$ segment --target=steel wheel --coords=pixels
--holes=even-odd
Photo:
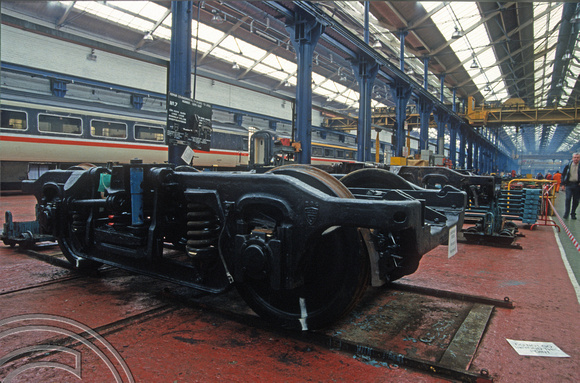
[[[369,282],[369,269],[368,256],[357,228],[333,227],[310,239],[301,269],[304,276],[304,283],[301,287],[291,290],[274,290],[267,279],[247,279],[237,286],[239,292],[253,310],[261,316],[285,328],[308,330],[324,327],[343,316],[354,308],[364,293]],[[301,165],[291,165],[273,169],[270,173],[292,176],[330,195],[348,198],[354,198],[348,189],[333,177],[318,169]]]
[[[400,247],[399,233],[388,233],[375,230],[371,230],[373,236],[380,239],[378,242],[379,249],[385,254],[379,261],[379,267],[381,270],[381,275],[388,275],[389,282],[399,279],[414,272],[418,267],[421,256],[417,255],[414,251]],[[412,190],[418,189],[418,187],[390,172],[382,169],[369,168],[358,170],[348,174],[341,178],[341,182],[346,186],[350,188],[355,188],[359,187],[364,188]]]

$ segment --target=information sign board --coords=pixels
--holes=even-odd
[[[190,147],[193,150],[210,151],[212,128],[212,110],[211,105],[191,99],[172,93],[168,93],[167,102],[167,122],[166,145],[182,145]]]

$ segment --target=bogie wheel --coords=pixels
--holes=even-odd
[[[404,190],[416,190],[420,188],[402,178],[388,171],[382,169],[369,168],[358,170],[350,173],[341,178],[341,182],[348,188],[393,189]],[[404,254],[403,259],[397,259],[392,262],[388,262],[385,268],[388,272],[389,281],[393,281],[398,279],[413,272],[417,269],[420,257],[413,256],[409,256],[409,249],[399,248],[400,255]],[[396,244],[397,233],[378,233],[373,231],[374,235],[380,234],[392,240],[391,246]]]
[[[253,310],[261,316],[285,328],[303,330],[321,328],[326,326],[350,312],[362,297],[369,283],[370,268],[366,249],[357,228],[343,227],[333,227],[309,239],[301,268],[304,278],[303,286],[290,290],[277,290],[272,288],[268,279],[254,279],[248,278],[237,286],[238,291]],[[329,174],[318,169],[302,165],[289,165],[273,169],[270,173],[292,176],[330,195],[345,198],[353,198],[352,194],[342,184]]]
[[[75,215],[70,216],[66,226],[57,238],[57,241],[62,252],[65,257],[70,263],[74,269],[85,271],[93,271],[102,266],[102,263],[88,259],[83,256],[84,223],[79,221],[74,224]],[[53,204],[61,200],[58,189],[50,186],[43,190],[43,209],[41,226],[46,225],[49,229],[54,225],[57,218],[57,214]]]

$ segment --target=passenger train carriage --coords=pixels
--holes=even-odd
[[[20,180],[35,179],[48,170],[58,168],[64,169],[83,163],[102,165],[109,163],[127,163],[134,158],[140,158],[146,163],[167,163],[168,149],[165,143],[166,114],[135,110],[130,111],[100,106],[96,108],[88,103],[63,100],[56,105],[52,102],[14,100],[2,99],[0,106],[0,176],[3,190],[20,190]],[[249,138],[255,130],[233,124],[212,121],[211,147],[209,151],[196,150],[192,165],[198,168],[210,168],[218,170],[239,170],[247,167],[249,154]],[[332,165],[343,162],[354,162],[356,158],[356,148],[353,144],[337,141],[314,139],[312,145],[312,165]]]

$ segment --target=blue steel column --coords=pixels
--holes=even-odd
[[[438,128],[437,133],[437,154],[444,155],[444,140],[445,126],[449,119],[449,115],[443,110],[436,108],[434,113],[435,119],[437,123]]]
[[[191,28],[193,1],[172,1],[172,28],[170,52],[168,91],[186,97],[191,97],[191,68],[192,64],[191,37],[192,32]],[[168,159],[169,163],[177,165],[185,164],[181,157],[185,149],[184,145],[169,145],[168,150]]]
[[[456,167],[456,157],[457,147],[456,143],[458,126],[456,122],[452,122],[449,124],[450,136],[449,157],[454,167]]]
[[[429,150],[429,121],[433,108],[433,102],[427,98],[423,97],[419,97],[419,99],[417,103],[417,107],[420,115],[420,137],[419,150]]]
[[[396,81],[391,87],[391,91],[396,104],[396,122],[397,126],[395,134],[396,140],[395,152],[396,156],[401,157],[403,156],[403,148],[405,145],[405,134],[404,125],[406,118],[406,107],[413,90],[410,85],[401,81],[394,80]]]
[[[419,149],[422,150],[422,149],[427,150],[429,149],[429,121],[433,108],[433,102],[427,98],[419,97],[417,104],[418,109],[420,116],[420,145]],[[428,67],[429,57],[425,56],[423,59],[424,65],[424,80],[423,85],[424,89],[428,90]]]
[[[445,76],[446,75],[442,74],[440,80],[440,99],[441,103],[444,103],[444,84]]]
[[[459,162],[458,164],[459,168],[464,169],[466,168],[465,163],[466,141],[467,127],[463,126],[460,126],[460,135],[459,158]]]
[[[472,169],[477,172],[479,172],[479,144],[476,140],[473,144],[473,165]]]
[[[301,151],[297,153],[297,162],[301,164],[310,164],[311,160],[311,142],[312,120],[312,65],[314,49],[320,37],[324,31],[324,26],[309,15],[302,11],[298,11],[292,24],[285,26],[288,32],[297,56],[297,78],[296,101],[296,133],[295,140],[301,144]]]
[[[474,143],[472,138],[470,136],[470,139],[468,139],[467,146],[467,158],[466,169],[471,170],[473,170],[473,161],[474,147]]]
[[[401,31],[399,32],[400,44],[400,70],[404,72],[404,65],[405,61],[404,60],[405,42],[405,38],[408,33],[407,31]]]
[[[457,112],[456,97],[456,88],[453,88],[453,97],[452,110],[453,112]]]
[[[372,124],[371,107],[371,95],[374,81],[378,72],[379,65],[373,60],[369,60],[362,57],[358,61],[351,63],[359,85],[360,92],[359,105],[359,115],[357,137],[358,141],[357,146],[357,161],[371,161],[371,138],[371,128]]]

